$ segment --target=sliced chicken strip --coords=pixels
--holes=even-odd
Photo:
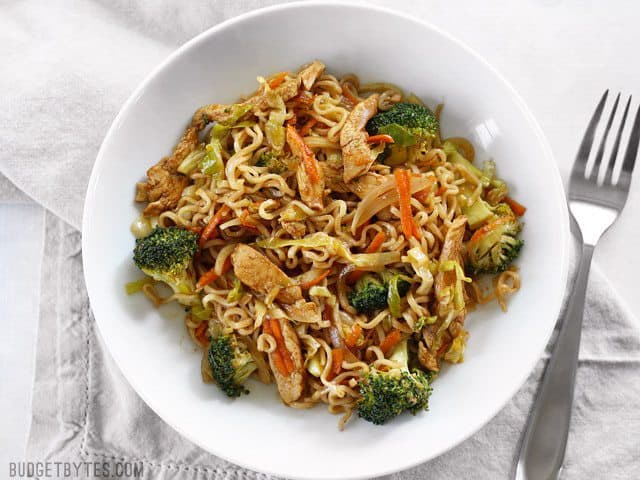
[[[346,183],[368,171],[368,170],[375,159],[372,154],[371,149],[367,142],[368,136],[364,129],[368,121],[376,114],[379,95],[374,94],[356,105],[350,113],[341,131],[340,140],[344,165],[344,169],[343,178]]]
[[[162,159],[147,171],[148,180],[137,184],[135,200],[139,202],[150,202],[142,212],[147,216],[158,215],[162,212],[176,207],[184,189],[189,181],[188,177],[177,172],[178,165],[198,146],[198,139],[197,130],[193,127],[188,127],[171,155]]]
[[[285,304],[293,303],[303,298],[300,287],[279,268],[274,264],[264,255],[251,247],[244,244],[238,244],[235,248],[231,256],[234,272],[237,278],[244,284],[256,291],[267,295],[275,289],[280,289],[276,299]]]

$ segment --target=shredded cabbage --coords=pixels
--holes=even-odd
[[[424,252],[420,246],[416,246],[407,251],[407,255],[403,259],[403,261],[409,263],[412,267],[417,275],[421,278],[421,283],[416,290],[416,294],[421,295],[426,295],[431,291],[434,280],[433,275],[431,271],[432,263],[425,252]]]
[[[291,246],[297,246],[309,248],[325,247],[331,249],[333,254],[340,256],[357,267],[365,269],[381,269],[385,265],[398,262],[400,259],[400,252],[388,252],[365,254],[353,254],[343,242],[323,232],[317,232],[300,239],[290,239],[272,238],[260,240],[255,244],[259,247],[273,249]]]
[[[224,175],[224,163],[222,157],[222,141],[233,127],[241,128],[252,124],[249,122],[244,122],[238,123],[239,119],[253,109],[251,105],[242,105],[238,104],[232,106],[232,113],[227,121],[216,123],[211,130],[211,140],[205,147],[206,153],[199,163],[200,169],[203,173],[211,176],[215,179],[221,179]]]
[[[455,284],[453,287],[453,303],[455,312],[459,312],[463,310],[465,306],[464,297],[463,282],[471,283],[472,279],[465,276],[463,269],[457,261],[453,260],[449,260],[439,264],[439,270],[442,272],[455,270],[456,278]]]
[[[190,175],[200,164],[204,159],[205,154],[206,156],[206,150],[202,147],[198,147],[189,154],[180,164],[177,169],[177,171],[185,175]]]
[[[191,309],[191,314],[198,319],[203,320],[208,320],[211,316],[211,311],[210,309],[205,307],[200,304],[195,304]]]
[[[389,282],[387,296],[387,302],[391,315],[396,318],[400,317],[402,313],[401,304],[401,298],[398,289],[398,282],[400,278],[400,275],[394,275]]]
[[[452,363],[461,363],[464,359],[464,353],[466,345],[466,341],[469,333],[463,330],[459,335],[454,338],[450,347],[446,353],[444,357],[445,360]]]
[[[239,279],[236,276],[233,281],[233,289],[229,291],[227,297],[227,301],[231,303],[236,302],[240,300],[244,294],[243,286]]]

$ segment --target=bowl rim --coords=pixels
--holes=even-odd
[[[566,197],[561,175],[548,141],[534,116],[520,95],[505,77],[483,57],[466,44],[438,26],[414,16],[391,8],[350,0],[345,1],[330,0],[297,1],[260,8],[232,17],[205,30],[192,38],[170,54],[146,75],[123,104],[110,126],[102,142],[93,165],[84,201],[82,223],[82,252],[90,251],[87,229],[92,217],[92,207],[99,181],[99,172],[105,160],[105,152],[112,139],[117,133],[125,115],[141,97],[149,84],[185,52],[215,35],[220,31],[231,28],[249,19],[278,11],[323,7],[350,8],[376,12],[395,17],[433,31],[480,62],[511,94],[511,98],[530,126],[553,171],[550,184],[556,193]],[[433,450],[427,455],[413,460],[394,464],[377,472],[342,476],[343,480],[359,480],[403,471],[437,458],[474,435],[500,412],[521,388],[542,356],[554,330],[556,322],[550,324],[544,336],[545,340],[534,359],[513,383],[514,387],[502,394],[502,399],[494,405],[491,414],[476,422],[471,428],[452,443]],[[204,450],[244,468],[281,477],[284,473],[252,463],[249,457],[215,451],[201,444],[180,426],[169,421],[159,410],[155,401],[142,393],[137,382],[117,353],[105,341],[105,345],[125,379],[142,399],[161,419],[182,436]],[[563,200],[560,205],[561,229],[560,236],[562,241],[559,271],[561,283],[564,287],[556,294],[551,311],[555,312],[556,318],[560,315],[567,283],[570,261],[570,225],[567,203]],[[83,272],[90,304],[93,288],[89,255],[83,255]],[[296,474],[296,478],[307,480],[320,480],[310,473],[302,475]],[[102,336],[99,318],[100,314],[94,311],[95,322]]]

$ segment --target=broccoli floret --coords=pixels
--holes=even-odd
[[[157,227],[146,237],[136,240],[133,259],[136,265],[146,274],[159,281],[163,281],[173,288],[176,293],[189,294],[195,290],[193,275],[191,265],[193,256],[198,248],[198,237],[195,233],[176,227],[161,228]]]
[[[264,152],[260,157],[254,166],[261,167],[267,167],[268,171],[271,173],[281,174],[287,171],[288,167],[286,163],[275,154],[272,152]]]
[[[428,409],[428,401],[432,390],[430,386],[431,378],[429,374],[417,369],[409,370],[408,363],[407,340],[405,339],[396,348],[390,358],[398,363],[398,367],[385,371],[376,370],[372,368],[369,373],[365,375],[359,384],[361,397],[357,406],[359,417],[377,425],[381,425],[401,414],[405,410],[415,414],[420,411]]]
[[[388,292],[390,282],[397,278],[397,289],[400,297],[404,297],[408,292],[411,286],[410,282],[395,270],[391,270],[380,273],[378,277],[378,275],[370,273],[363,276],[357,281],[353,289],[349,292],[348,297],[349,303],[355,308],[358,313],[370,313],[387,307],[389,298]]]
[[[411,157],[413,151],[429,149],[439,130],[439,121],[430,110],[422,105],[410,103],[397,103],[388,110],[378,113],[371,118],[365,128],[370,135],[383,134],[389,135],[394,139],[394,143],[388,145],[377,159],[391,165],[399,165],[407,162]]]
[[[220,389],[228,396],[234,398],[250,392],[243,385],[246,380],[257,367],[253,358],[243,345],[239,343],[234,335],[231,334],[214,337],[211,341],[207,356],[209,364],[211,368],[213,378]]]
[[[467,247],[469,262],[473,274],[484,273],[498,273],[504,271],[517,257],[525,241],[517,238],[522,226],[515,217],[507,215],[499,217],[476,231],[468,242]]]
[[[381,280],[374,274],[365,274],[357,281],[354,287],[348,294],[348,302],[360,313],[370,313],[387,307],[387,288]]]
[[[368,122],[366,126],[366,130],[370,135],[383,134],[390,134],[393,138],[393,133],[388,132],[391,126],[399,126],[405,131],[410,133],[414,138],[411,144],[415,144],[420,137],[432,137],[438,134],[439,122],[431,110],[419,104],[407,103],[397,103],[388,110],[380,112],[373,116]]]

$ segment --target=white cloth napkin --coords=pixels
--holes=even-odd
[[[0,77],[0,171],[30,196],[57,215],[48,215],[33,403],[33,419],[28,448],[29,459],[112,462],[141,460],[145,467],[145,478],[186,480],[204,478],[238,480],[260,479],[268,477],[241,469],[204,452],[181,437],[151,412],[119,374],[95,330],[82,277],[79,227],[85,187],[101,139],[120,106],[139,81],[174,48],[211,25],[242,12],[278,2],[261,0],[160,2],[67,0],[28,0],[0,4],[0,56],[8,66]],[[633,317],[622,305],[605,280],[595,271],[590,285],[572,427],[563,478],[578,479],[589,477],[615,479],[640,478],[640,450],[637,439],[640,426],[638,367],[640,363],[640,333]],[[424,478],[451,479],[467,478],[490,479],[506,477],[544,364],[542,360],[523,388],[499,414],[476,435],[443,456],[417,468],[392,476],[399,480]],[[395,3],[378,1],[372,3],[393,5],[427,19],[435,12],[450,25],[455,25],[456,13],[444,4],[414,0]],[[481,21],[487,7],[498,13],[502,7],[497,4],[467,12]],[[1,182],[0,198],[17,194]]]

